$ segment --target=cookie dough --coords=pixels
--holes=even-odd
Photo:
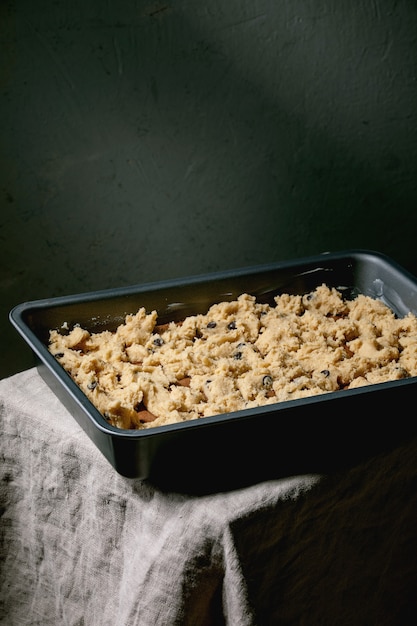
[[[136,314],[128,315],[115,332],[106,331],[93,333],[76,325],[70,332],[51,330],[49,349],[109,423],[121,429],[143,429],[346,389],[417,375],[417,318],[410,313],[400,320],[383,302],[360,294],[353,300],[344,300],[341,292],[323,284],[307,295],[278,294],[273,305],[258,303],[253,295],[243,294],[234,301],[215,304],[206,313],[187,317],[181,322],[158,325],[157,311],[148,312],[142,307]]]

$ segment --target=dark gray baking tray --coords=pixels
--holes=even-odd
[[[158,311],[158,323],[182,319],[188,315],[205,312],[212,303],[236,299],[243,291],[256,296],[258,301],[272,302],[274,296],[281,293],[304,294],[323,283],[342,290],[348,299],[360,293],[381,299],[400,317],[411,311],[417,315],[417,279],[391,259],[376,251],[355,250],[322,254],[290,261],[166,281],[28,302],[16,306],[10,313],[10,321],[32,349],[40,374],[118,473],[126,477],[146,479],[164,489],[201,493],[244,486],[261,480],[309,472],[326,472],[356,463],[368,456],[382,452],[417,434],[416,420],[408,415],[408,406],[416,399],[417,377],[317,396],[140,431],[118,429],[110,426],[47,349],[49,329],[78,323],[93,332],[116,328],[128,313],[134,313],[141,307]]]

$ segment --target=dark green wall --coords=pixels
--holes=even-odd
[[[302,0],[154,1],[52,0],[3,0],[0,5],[0,174],[1,242],[0,287],[1,377],[32,365],[31,355],[8,322],[8,311],[17,303],[33,299],[287,259],[343,248],[369,248],[384,251],[416,274],[417,179],[417,3],[413,0],[362,1]]]

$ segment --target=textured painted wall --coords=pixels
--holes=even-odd
[[[179,0],[175,2],[79,0],[4,0],[0,6],[0,210],[1,376],[32,365],[31,356],[6,319],[9,310],[15,303],[32,299],[292,258],[329,250],[360,247],[377,249],[391,255],[417,274],[415,243],[417,220],[417,6],[414,0],[385,0],[334,2],[330,0],[220,1]]]

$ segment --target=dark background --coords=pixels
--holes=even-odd
[[[32,356],[7,319],[11,307],[24,301],[270,262],[341,249],[368,248],[386,253],[417,274],[417,3],[413,0],[314,0],[143,1],[79,0],[0,0],[0,288],[1,378],[32,366]]]

